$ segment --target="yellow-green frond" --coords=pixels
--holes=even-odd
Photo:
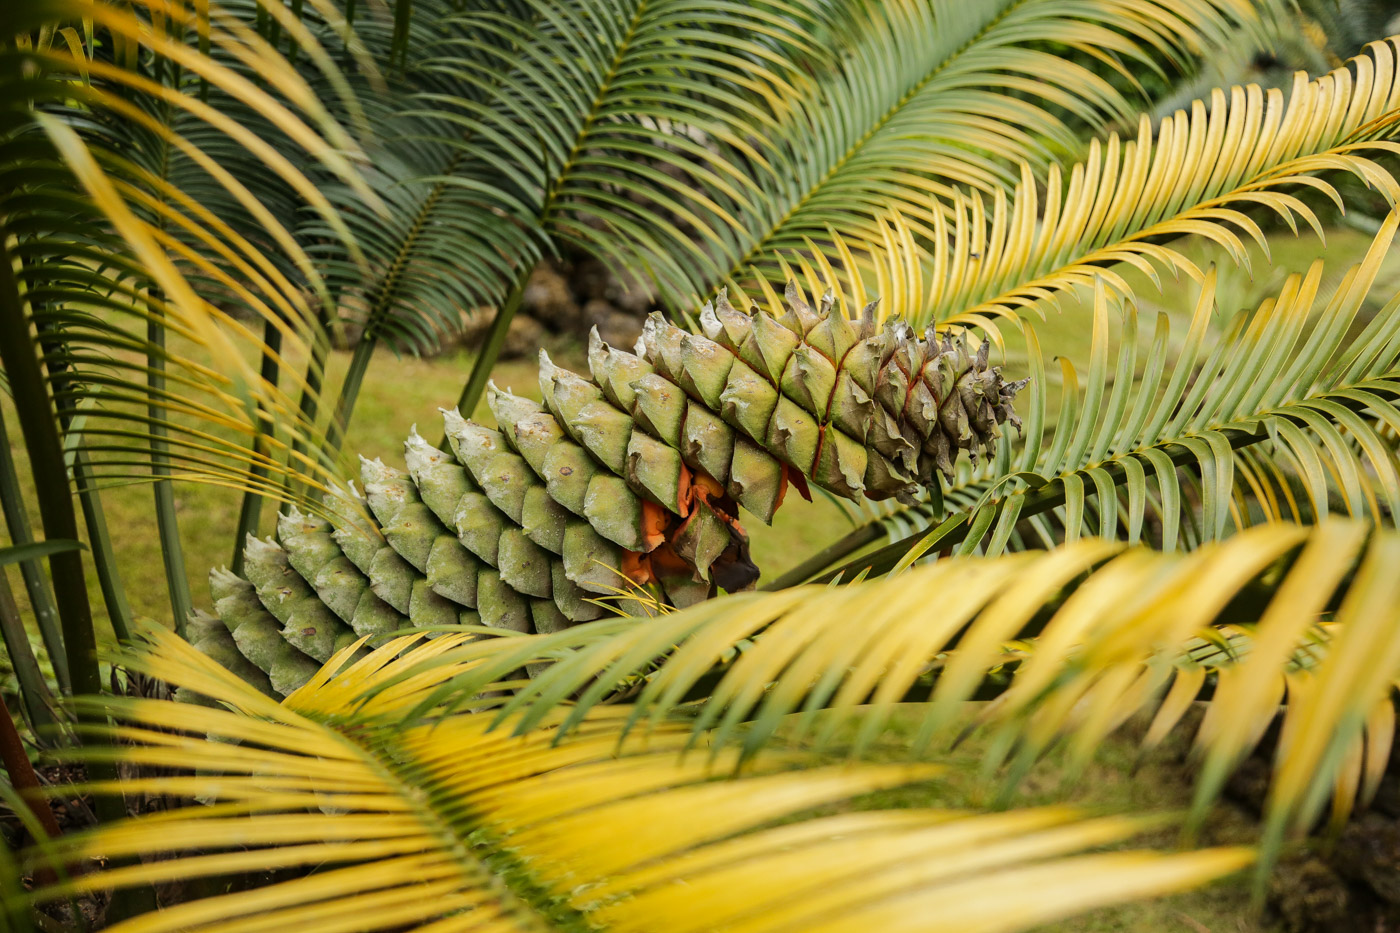
[[[331,111],[358,112],[348,85],[317,40],[294,17],[284,25],[339,99],[336,108],[278,49],[231,12],[216,6],[78,0],[36,4],[30,17],[83,24],[116,47],[99,55],[77,35],[65,43],[17,43],[5,51],[5,97],[17,109],[0,144],[0,167],[15,183],[0,200],[0,225],[12,241],[22,301],[38,335],[35,351],[47,353],[53,393],[70,448],[89,458],[84,484],[148,479],[155,464],[173,478],[239,487],[282,500],[303,482],[320,488],[337,473],[333,448],[327,444],[324,358],[334,314],[319,265],[291,225],[299,209],[320,219],[326,240],[340,240],[357,260],[359,251],[341,212],[322,191],[328,178],[355,194],[365,213],[374,214],[381,201],[359,173],[366,159],[351,131]],[[68,100],[80,118],[52,105],[56,97]],[[149,60],[149,69],[129,67],[136,59]]]
[[[632,719],[664,726],[666,712],[701,694],[694,736],[718,756],[732,745],[752,754],[777,738],[834,742],[843,722],[855,722],[857,750],[878,736],[898,703],[923,702],[916,746],[953,738],[966,724],[966,700],[996,698],[979,717],[1012,760],[1012,781],[1056,742],[1067,741],[1075,759],[1084,762],[1104,737],[1138,713],[1160,710],[1145,744],[1154,745],[1179,722],[1189,702],[1215,697],[1196,741],[1204,765],[1197,797],[1198,816],[1217,795],[1226,776],[1255,748],[1283,704],[1288,710],[1267,816],[1270,838],[1309,826],[1330,796],[1347,809],[1360,792],[1372,793],[1390,741],[1381,707],[1400,676],[1400,580],[1383,571],[1400,536],[1333,518],[1311,529],[1282,523],[1260,526],[1186,554],[1161,553],[1089,538],[1045,552],[940,561],[881,581],[738,596],[634,625],[579,629],[514,644],[517,655],[466,645],[456,663],[475,658],[482,667],[434,688],[424,709],[485,684],[519,657],[573,651],[517,694],[500,715],[508,720],[523,708],[532,724],[557,715],[564,696],[583,690],[564,724],[576,723],[609,691],[603,687],[659,664],[636,689]],[[1003,759],[993,753],[987,766],[992,772]]]
[[[1273,4],[1206,0],[1185,5],[1147,0],[1101,0],[1069,6],[1052,1],[959,3],[952,0],[912,0],[873,6],[859,19],[845,60],[818,84],[816,93],[791,105],[798,114],[773,135],[775,176],[765,181],[758,211],[720,257],[728,272],[709,286],[780,276],[775,254],[804,249],[807,239],[823,241],[833,226],[845,237],[879,244],[880,218],[893,209],[903,214],[921,236],[935,236],[945,202],[962,189],[976,190],[989,198],[1017,184],[1017,164],[1028,163],[1037,176],[1066,153],[1079,150],[1078,134],[1131,118],[1135,108],[1104,76],[1072,59],[1081,53],[1130,78],[1134,71],[1184,68],[1190,59],[1224,43],[1266,44],[1276,11]],[[1068,50],[1057,56],[1046,47]]]
[[[1249,264],[1247,243],[1256,243],[1268,256],[1269,238],[1250,210],[1261,210],[1297,231],[1299,218],[1323,237],[1323,224],[1300,195],[1312,190],[1342,207],[1343,201],[1328,174],[1350,173],[1395,204],[1400,188],[1386,160],[1400,151],[1400,77],[1397,73],[1397,39],[1374,43],[1348,64],[1311,81],[1300,71],[1289,94],[1255,85],[1217,90],[1154,127],[1146,115],[1140,117],[1137,138],[1124,141],[1114,134],[1091,144],[1086,161],[1062,169],[1054,164],[1043,187],[1025,163],[1014,191],[952,191],[916,213],[893,208],[853,250],[863,278],[893,281],[898,313],[917,327],[936,322],[975,324],[992,317],[1027,314],[1102,279],[1115,296],[1133,297],[1122,271],[1126,265],[1141,271],[1160,287],[1164,274],[1202,280],[1205,272],[1171,241],[1188,235],[1219,243],[1235,263]],[[929,246],[915,248],[915,234],[928,238]]]
[[[143,861],[83,873],[37,892],[40,901],[73,892],[206,877],[240,871],[295,870],[249,890],[191,900],[108,927],[128,931],[379,930],[544,931],[576,929],[774,931],[793,928],[851,931],[888,927],[887,917],[919,930],[1016,930],[1101,904],[1193,886],[1249,864],[1247,849],[1220,849],[1178,854],[1085,851],[1118,845],[1162,821],[1140,817],[1087,816],[1062,807],[984,814],[942,810],[828,810],[855,795],[938,778],[939,767],[926,764],[801,766],[798,755],[774,751],[754,758],[735,777],[736,753],[682,756],[691,729],[670,723],[624,737],[627,708],[596,708],[562,741],[555,730],[563,711],[526,730],[492,729],[492,718],[467,712],[406,721],[393,705],[376,704],[373,691],[406,672],[425,672],[473,647],[457,635],[415,647],[411,637],[353,664],[349,648],[283,704],[274,703],[173,636],[151,628],[151,646],[123,653],[124,665],[203,695],[213,706],[145,699],[93,700],[117,722],[81,756],[121,761],[137,775],[119,783],[88,785],[92,792],[198,794],[201,801],[52,840],[47,855],[58,862],[143,855]],[[140,777],[143,767],[177,772],[157,778]]]

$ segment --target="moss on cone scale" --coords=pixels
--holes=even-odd
[[[587,377],[562,368],[540,353],[540,404],[489,384],[485,399],[499,427],[495,431],[443,410],[449,451],[437,450],[412,429],[404,446],[404,471],[377,460],[361,460],[362,497],[353,484],[325,498],[328,521],[290,509],[278,519],[278,543],[249,541],[246,582],[221,571],[211,582],[220,616],[244,665],[230,651],[230,641],[204,619],[193,630],[201,644],[230,669],[264,672],[275,693],[292,689],[335,649],[365,635],[374,644],[401,628],[483,625],[521,632],[549,632],[608,613],[606,601],[647,586],[639,601],[682,606],[752,585],[759,573],[750,558],[740,510],[770,522],[791,484],[808,499],[808,482],[848,499],[897,497],[950,475],[963,451],[972,459],[993,453],[1004,423],[1019,427],[1012,401],[1024,382],[1007,382],[989,362],[989,344],[971,345],[964,334],[917,335],[900,321],[877,327],[873,302],[853,321],[838,314],[830,291],[811,307],[791,284],[782,307],[740,312],[723,292],[700,312],[701,333],[689,333],[652,314],[632,351],[616,348],[590,333]]]

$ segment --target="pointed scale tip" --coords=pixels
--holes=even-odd
[[[703,333],[711,340],[717,340],[722,330],[722,325],[712,303],[707,302],[701,309],[700,322]]]
[[[541,380],[552,380],[559,370],[559,367],[554,363],[546,350],[541,348],[539,355],[539,372]]]
[[[716,301],[716,308],[717,314],[724,315],[731,315],[741,313],[737,311],[728,298],[727,288],[721,288]]]
[[[460,448],[472,452],[483,452],[488,451],[495,447],[488,430],[476,424],[464,421],[454,437]]]
[[[451,434],[461,426],[465,421],[458,408],[454,407],[450,409],[442,408],[438,409],[442,415],[447,433]]]
[[[265,539],[261,539],[250,533],[245,544],[245,556],[254,557],[281,550],[280,546],[269,537]]]
[[[361,479],[367,486],[372,483],[383,483],[392,480],[396,471],[392,470],[377,457],[372,460],[367,460],[361,457]]]

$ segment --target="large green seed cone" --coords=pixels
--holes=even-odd
[[[724,590],[744,590],[757,579],[738,508],[770,521],[792,482],[806,495],[806,481],[847,498],[900,496],[951,475],[959,455],[992,455],[1003,423],[1020,426],[1011,403],[1024,382],[1008,383],[989,362],[986,342],[973,352],[962,335],[917,335],[900,322],[877,328],[871,304],[855,322],[834,313],[830,292],[812,309],[790,285],[783,310],[738,312],[723,293],[701,311],[702,334],[687,333],[653,314],[633,353],[589,335],[589,379],[561,368],[540,353],[541,404],[488,385],[487,401],[499,430],[471,423],[454,410],[442,412],[451,452],[439,451],[413,430],[405,444],[405,472],[377,460],[361,459],[362,497],[353,484],[325,497],[325,519],[290,509],[278,519],[278,544],[250,538],[245,555],[247,582],[221,570],[210,577],[222,628],[200,616],[190,628],[198,645],[226,666],[285,695],[334,653],[362,637],[376,646],[398,631],[481,625],[523,632],[549,632],[608,613],[603,599],[651,586],[651,598],[684,607]]]
[[[288,642],[317,661],[324,663],[337,651],[353,642],[356,637],[315,594],[307,583],[291,566],[285,551],[274,542],[260,540],[250,535],[245,550],[245,569],[262,603],[275,618],[284,625],[282,634]]]
[[[814,483],[838,495],[879,499],[912,491],[912,486],[933,483],[935,469],[950,479],[958,451],[964,449],[975,464],[980,451],[992,456],[1002,421],[1020,426],[1010,405],[1024,382],[1006,383],[998,368],[989,368],[987,342],[971,357],[964,336],[932,333],[921,340],[901,321],[877,330],[870,305],[857,323],[832,312],[834,296],[828,291],[815,311],[788,285],[788,313],[777,320],[760,309],[751,315],[734,310],[724,293],[700,311],[704,336],[685,335],[656,315],[649,320],[646,353],[655,365],[659,360],[684,383],[712,385],[714,373],[725,370],[720,413],[729,422],[790,465],[802,470]],[[728,351],[734,362],[714,363],[708,376],[692,371],[718,356],[716,347]]]
[[[394,632],[407,626],[408,620],[371,590],[369,580],[341,550],[334,537],[329,523],[322,519],[303,514],[293,507],[278,517],[278,540],[287,553],[289,562],[299,575],[311,585],[317,596],[359,636],[367,637],[374,646],[380,644]]]

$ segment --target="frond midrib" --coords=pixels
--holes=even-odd
[[[506,847],[485,828],[463,823],[461,803],[449,792],[427,778],[429,770],[413,760],[380,754],[360,737],[392,737],[398,726],[343,730],[327,722],[317,723],[408,805],[426,831],[442,839],[442,851],[460,866],[465,882],[474,889],[496,892],[503,901],[501,913],[523,922],[538,933],[587,933],[592,929],[580,914],[545,894],[543,889],[524,869],[522,863],[508,855]],[[315,718],[299,713],[312,722]]]
[[[603,102],[611,90],[612,84],[635,36],[648,0],[638,0],[626,32],[619,40],[607,73],[603,76],[588,111],[575,135],[569,156],[552,180],[537,215],[542,225],[547,225],[558,205],[558,194],[567,187],[568,177],[582,151],[588,135],[598,118]]]
[[[796,214],[821,192],[822,188],[924,87],[953,62],[968,48],[976,43],[1013,11],[1029,0],[1015,0],[954,52],[945,58],[916,83],[895,103],[854,143],[837,159],[823,176],[801,194],[788,210],[761,235],[744,255],[733,264],[724,281],[734,280],[755,260],[769,250],[769,243]]]

